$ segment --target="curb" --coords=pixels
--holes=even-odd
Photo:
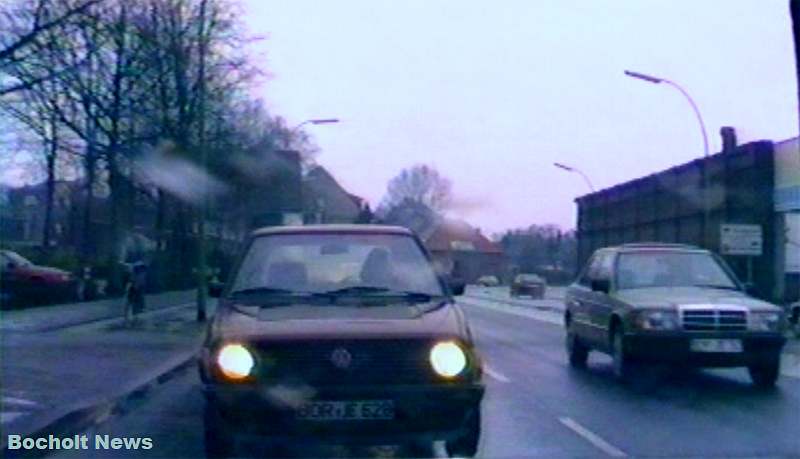
[[[155,388],[168,382],[195,364],[199,354],[193,352],[168,369],[157,374],[120,396],[81,407],[70,407],[54,417],[44,422],[44,425],[27,429],[23,432],[18,432],[22,437],[37,438],[51,435],[61,438],[77,434],[94,426],[101,424],[113,416],[124,414],[130,411],[132,404],[139,401]],[[3,458],[40,458],[49,455],[53,451],[45,450],[9,450],[6,446],[8,431],[5,431],[0,443]]]

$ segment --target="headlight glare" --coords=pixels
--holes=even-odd
[[[240,344],[227,344],[221,348],[217,355],[216,362],[221,372],[228,378],[234,380],[240,380],[245,378],[250,375],[255,362],[252,354],[247,348]]]
[[[459,345],[452,341],[436,343],[430,351],[430,362],[432,367],[437,374],[446,378],[451,378],[460,374],[467,367],[467,358],[465,353]]]
[[[780,330],[782,318],[780,313],[776,312],[752,312],[750,315],[749,328],[753,331],[776,331]]]
[[[674,330],[679,328],[679,322],[677,312],[673,311],[657,310],[653,311],[643,311],[636,316],[636,324],[639,329],[646,330]]]

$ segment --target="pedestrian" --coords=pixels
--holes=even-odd
[[[125,263],[126,268],[125,277],[125,321],[126,325],[130,325],[134,323],[137,315],[141,314],[145,308],[145,295],[147,279],[147,266],[143,261],[139,260],[132,263]]]

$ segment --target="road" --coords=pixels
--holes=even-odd
[[[611,377],[608,357],[592,354],[587,370],[572,370],[567,365],[562,345],[563,333],[555,313],[533,318],[505,311],[500,303],[465,298],[463,302],[487,366],[487,393],[484,405],[484,420],[481,456],[490,458],[563,457],[800,457],[800,378],[783,377],[775,391],[762,391],[751,386],[745,370],[718,370],[676,374],[654,373],[631,385],[618,384]],[[143,436],[152,438],[154,447],[147,451],[61,451],[56,457],[87,457],[144,457],[202,457],[202,398],[196,373],[189,371],[130,408],[127,413],[111,418],[89,433],[124,437]],[[299,448],[291,454],[300,457],[343,456],[385,456],[401,453],[390,449],[351,450],[336,448],[309,451]],[[439,444],[433,454],[441,456],[443,451]]]

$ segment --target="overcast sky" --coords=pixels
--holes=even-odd
[[[376,205],[385,191],[387,181],[404,168],[419,162],[433,165],[453,181],[457,205],[451,214],[467,219],[489,233],[536,223],[553,223],[572,228],[575,222],[573,198],[588,191],[581,177],[553,168],[554,160],[581,167],[599,189],[702,156],[702,137],[689,105],[675,89],[626,78],[623,69],[632,69],[674,79],[692,94],[704,115],[713,152],[719,150],[719,126],[734,125],[742,142],[760,139],[783,140],[797,133],[797,99],[788,0],[622,1],[488,1],[246,0],[245,18],[251,33],[268,37],[257,46],[262,66],[272,75],[259,92],[274,112],[295,123],[314,117],[339,117],[343,123],[308,128],[321,150],[317,161],[331,170],[345,187]]]

